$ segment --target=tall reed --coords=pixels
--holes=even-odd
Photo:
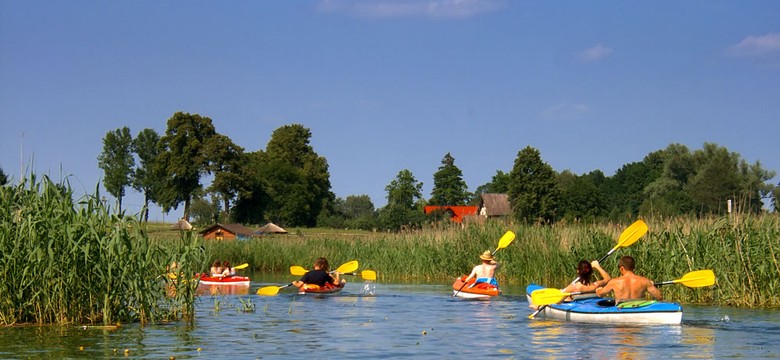
[[[207,256],[211,259],[228,259],[236,263],[247,262],[260,271],[287,272],[290,265],[310,266],[315,257],[326,256],[334,266],[358,258],[362,269],[375,269],[381,278],[433,280],[447,282],[459,275],[467,273],[479,262],[478,256],[485,250],[494,250],[504,231],[511,230],[518,236],[510,246],[496,253],[496,258],[502,265],[498,274],[499,281],[517,284],[537,283],[546,286],[563,287],[577,276],[575,266],[580,259],[598,260],[615,246],[621,233],[629,224],[558,224],[550,226],[522,225],[489,221],[486,225],[464,227],[442,227],[411,232],[312,236],[284,235],[242,241],[206,242]],[[780,227],[777,214],[737,218],[706,218],[645,219],[650,227],[647,235],[632,245],[618,249],[602,265],[614,276],[618,275],[617,260],[624,255],[632,255],[637,261],[637,272],[656,281],[674,280],[693,270],[714,269],[718,283],[712,287],[693,289],[680,285],[669,285],[661,288],[667,298],[688,303],[705,303],[748,307],[759,306],[780,306],[780,297],[775,296],[780,288]]]
[[[67,183],[56,184],[45,176],[39,181],[32,175],[15,186],[0,186],[0,266],[5,276],[0,285],[0,324],[31,323],[97,323],[110,324],[133,321],[148,322],[191,316],[195,282],[176,284],[175,296],[169,296],[161,279],[167,265],[175,261],[182,264],[182,272],[189,273],[203,265],[203,250],[196,238],[185,239],[163,246],[150,242],[141,225],[133,218],[112,214],[96,195],[83,197],[78,203],[73,201],[73,193]]]

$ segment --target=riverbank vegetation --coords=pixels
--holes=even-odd
[[[46,324],[99,324],[112,325],[117,323],[138,322],[144,323],[176,319],[192,319],[196,282],[172,282],[166,278],[166,264],[178,263],[181,274],[190,274],[203,266],[205,254],[199,240],[191,234],[181,237],[172,236],[165,242],[151,241],[138,221],[116,214],[102,202],[97,194],[74,201],[74,194],[67,183],[54,183],[47,176],[39,180],[33,175],[15,185],[0,186],[0,268],[4,273],[0,286],[0,324],[5,325],[25,323]]]
[[[290,265],[309,266],[315,257],[325,256],[335,265],[354,259],[360,260],[361,268],[378,271],[379,280],[433,280],[447,282],[468,271],[479,262],[477,256],[487,249],[495,250],[499,239],[505,231],[512,230],[518,235],[512,244],[496,253],[496,259],[502,263],[498,278],[500,282],[522,285],[534,282],[548,286],[563,287],[576,277],[575,265],[581,259],[599,259],[615,246],[621,233],[630,224],[557,224],[549,226],[509,224],[494,222],[480,226],[432,228],[410,232],[390,233],[361,232],[342,233],[312,229],[298,231],[296,235],[276,235],[241,241],[205,242],[208,257],[219,259],[229,259],[235,263],[247,262],[261,272],[287,272]],[[668,299],[682,302],[747,307],[780,307],[780,300],[776,295],[780,287],[780,224],[777,215],[748,216],[740,217],[646,219],[649,229],[647,235],[630,246],[619,249],[603,262],[605,269],[618,276],[617,259],[626,254],[636,258],[639,273],[657,281],[675,280],[692,270],[711,269],[715,272],[718,283],[713,287],[693,289],[680,285],[666,285],[662,290]]]

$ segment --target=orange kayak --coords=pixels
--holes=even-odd
[[[324,286],[320,286],[313,284],[306,284],[299,290],[299,294],[330,294],[339,292],[344,288],[345,283],[343,283],[336,285],[328,283]]]
[[[464,287],[464,282],[467,277],[466,274],[457,279],[453,284],[453,292],[455,296],[474,299],[488,299],[492,297],[497,296],[501,293],[500,289],[494,285],[486,283],[480,283],[474,286],[476,279],[472,278]]]

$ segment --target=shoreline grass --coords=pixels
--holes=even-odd
[[[360,261],[361,269],[374,269],[381,276],[412,280],[449,279],[469,272],[479,261],[477,256],[487,249],[495,250],[498,240],[505,231],[512,230],[518,235],[513,244],[495,254],[501,265],[498,276],[500,282],[522,285],[532,282],[552,287],[563,287],[576,277],[575,266],[580,259],[598,260],[616,245],[621,232],[630,224],[558,224],[550,226],[523,225],[489,222],[485,225],[464,227],[447,226],[403,233],[351,233],[345,236],[333,231],[303,229],[292,235],[273,235],[258,239],[216,242],[208,241],[204,244],[208,259],[226,259],[235,263],[247,262],[258,271],[287,272],[290,265],[309,266],[315,257],[325,256],[334,266],[355,259]],[[617,275],[617,260],[624,255],[632,255],[637,261],[637,272],[655,281],[677,280],[690,270],[713,269],[719,282],[713,287],[693,289],[680,285],[669,285],[662,288],[665,298],[680,302],[745,307],[780,307],[780,299],[776,295],[780,286],[780,224],[777,213],[757,216],[743,215],[733,217],[645,219],[649,227],[648,234],[629,247],[618,249],[602,264],[610,274]]]
[[[94,324],[113,325],[117,323],[138,322],[145,323],[176,319],[190,319],[194,313],[195,282],[179,282],[172,286],[166,286],[163,280],[167,265],[175,261],[180,264],[182,273],[191,273],[193,269],[202,267],[204,254],[199,239],[190,235],[169,240],[162,244],[150,241],[143,227],[135,219],[114,214],[100,201],[97,195],[84,197],[77,202],[73,201],[73,192],[67,184],[56,184],[45,176],[39,180],[32,176],[15,186],[0,186],[0,268],[5,274],[0,286],[0,324],[9,325],[26,323],[49,324]]]

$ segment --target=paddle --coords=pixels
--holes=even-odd
[[[362,270],[359,274],[355,272],[347,273],[342,273],[342,275],[346,275],[359,276],[367,280],[374,281],[377,277],[376,272],[372,270]],[[292,275],[301,276],[305,274],[308,270],[300,266],[291,266],[290,271]]]
[[[291,283],[283,286],[268,286],[258,289],[257,294],[263,296],[274,296],[278,294],[279,290],[294,285]],[[332,272],[347,273],[351,273],[356,271],[359,266],[358,261],[354,260],[343,264]],[[291,266],[290,269],[291,273],[294,275],[302,269],[304,273],[300,275],[306,274],[306,270],[299,266]]]
[[[714,285],[715,281],[715,276],[713,270],[699,270],[687,273],[682,278],[675,280],[655,283],[654,286],[659,286],[679,283],[691,288],[704,287]],[[533,291],[531,295],[532,302],[537,305],[544,306],[561,302],[566,298],[570,296],[591,293],[596,291],[576,292],[567,293],[555,288],[546,288]]]
[[[284,288],[289,287],[293,285],[293,283],[289,283],[289,284],[282,286],[268,286],[258,289],[257,294],[261,296],[273,296],[277,295],[280,290]]]
[[[499,250],[504,248],[511,244],[515,238],[515,233],[510,230],[505,233],[500,239],[497,247],[492,253],[492,255],[496,255],[494,254]],[[458,291],[453,294],[453,297],[457,296],[465,286],[466,285],[465,281],[464,283],[458,290]]]
[[[641,237],[645,235],[648,230],[648,228],[645,222],[641,220],[637,220],[622,232],[619,237],[617,245],[614,247],[605,255],[599,260],[599,264],[603,261],[619,248],[623,247],[627,247],[638,241]],[[529,319],[533,319],[536,315],[542,311],[546,305],[541,305],[537,310],[528,317]],[[571,282],[573,284],[580,280],[579,275],[575,280]]]
[[[329,272],[333,273],[337,272],[343,274],[355,272],[359,266],[358,261],[354,260],[343,264],[335,270]],[[290,271],[292,275],[301,276],[310,271],[300,266],[295,265],[290,267]]]
[[[247,268],[249,266],[248,263],[245,263],[238,265],[232,268],[236,270],[241,270]]]

